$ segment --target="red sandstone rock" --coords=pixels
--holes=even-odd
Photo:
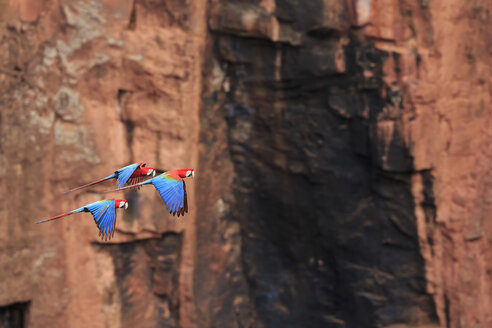
[[[114,326],[133,327],[144,318],[149,326],[194,326],[192,277],[189,272],[194,262],[194,183],[189,183],[190,214],[178,221],[168,215],[157,193],[152,188],[125,195],[133,201],[128,213],[118,216],[116,237],[110,246],[100,245],[92,219],[83,215],[49,225],[33,226],[35,219],[54,214],[109,195],[96,193],[114,187],[110,184],[62,197],[61,192],[71,187],[108,174],[113,170],[132,161],[145,161],[164,168],[195,167],[197,161],[198,111],[201,69],[201,60],[197,55],[203,47],[204,9],[198,3],[183,8],[178,1],[169,9],[160,4],[138,2],[134,9],[128,1],[87,2],[83,1],[36,1],[36,5],[25,2],[10,3],[9,16],[2,16],[0,34],[2,54],[0,73],[2,120],[3,194],[9,193],[16,201],[2,207],[1,260],[0,304],[29,301],[29,321],[31,327],[99,327]],[[126,275],[132,268],[120,269],[111,250],[119,254],[127,244],[138,245],[156,240],[165,244],[175,239],[184,240],[171,251],[169,257],[180,257],[174,266],[165,265],[164,270],[175,276],[171,281],[154,268],[152,261],[169,263],[162,254],[150,254],[149,262],[135,252],[142,261],[133,269],[156,273],[156,277]],[[187,21],[192,20],[195,24],[183,26],[177,12],[180,7]],[[131,319],[121,313],[139,313]],[[156,27],[151,19],[159,19],[161,24]],[[23,205],[26,199],[32,199],[27,206]],[[168,19],[160,20],[164,11]]]
[[[306,1],[166,1],[144,0],[66,1],[0,0],[0,239],[0,306],[0,323],[23,310],[30,327],[490,327],[492,215],[491,46],[490,4],[478,1],[342,0]],[[107,196],[101,192],[114,186],[110,183],[68,195],[60,195],[63,190],[106,176],[111,170],[136,161],[146,161],[160,168],[195,167],[198,178],[187,184],[191,211],[179,221],[168,215],[156,191],[151,187],[123,195],[131,201],[129,211],[118,216],[116,238],[109,243],[101,243],[89,214],[38,226],[32,222]]]

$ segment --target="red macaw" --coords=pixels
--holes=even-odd
[[[117,191],[140,186],[147,184],[153,184],[158,191],[166,206],[169,213],[179,216],[188,212],[187,196],[185,183],[183,179],[187,177],[194,177],[194,170],[190,168],[184,168],[165,172],[151,179],[132,185],[122,188],[116,189],[110,191]]]
[[[125,183],[134,184],[142,181],[145,176],[155,176],[156,170],[151,167],[146,167],[146,163],[137,163],[126,166],[117,170],[111,175],[99,180],[90,183],[70,190],[63,193],[64,194],[105,181],[111,179],[116,179],[118,182],[117,187],[119,188],[124,187]]]
[[[102,240],[111,239],[114,235],[116,220],[116,208],[128,208],[128,201],[124,199],[116,199],[112,198],[112,199],[97,201],[74,210],[36,223],[39,224],[54,220],[73,214],[81,212],[91,212],[94,218],[94,220],[99,229],[99,235]]]

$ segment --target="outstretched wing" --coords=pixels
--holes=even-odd
[[[117,187],[120,188],[124,186],[131,176],[140,165],[139,163],[135,163],[137,164],[132,164],[120,169],[115,172],[117,175],[117,180],[118,182]]]
[[[187,212],[187,202],[184,181],[173,178],[165,174],[159,176],[148,181],[150,181],[155,186],[166,205],[167,209],[171,214],[180,216]]]
[[[139,176],[135,177],[131,177],[127,182],[129,186],[131,186],[139,183],[143,181],[144,179],[144,177],[142,176]],[[141,187],[140,185],[132,188],[132,191],[137,192]]]
[[[86,208],[90,211],[99,230],[99,235],[101,239],[106,240],[111,239],[114,235],[116,221],[115,200],[103,200],[87,205]]]

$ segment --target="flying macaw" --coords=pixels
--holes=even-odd
[[[183,179],[187,177],[194,177],[194,170],[190,168],[184,168],[165,172],[151,179],[132,185],[126,187],[108,191],[109,192],[123,190],[149,184],[153,184],[158,191],[166,206],[170,214],[180,216],[188,212],[187,196],[185,183]]]
[[[128,201],[124,199],[116,199],[112,198],[112,199],[97,201],[74,210],[70,212],[59,215],[36,223],[37,224],[43,223],[77,213],[84,212],[91,212],[94,218],[94,220],[99,229],[99,236],[103,240],[111,239],[114,235],[116,220],[116,208],[123,208],[126,210],[128,207]]]
[[[116,179],[118,182],[117,187],[119,188],[124,187],[125,183],[134,184],[142,181],[145,176],[155,176],[156,170],[151,167],[146,167],[146,163],[135,163],[119,169],[112,174],[104,178],[90,183],[70,190],[63,193],[64,194],[105,181],[111,179]]]

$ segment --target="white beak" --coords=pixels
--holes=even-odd
[[[194,178],[194,171],[192,171],[191,174],[192,178]]]
[[[124,206],[126,211],[128,208],[128,202],[126,202]]]
[[[156,173],[155,169],[154,171],[153,169],[152,176],[155,177]]]

